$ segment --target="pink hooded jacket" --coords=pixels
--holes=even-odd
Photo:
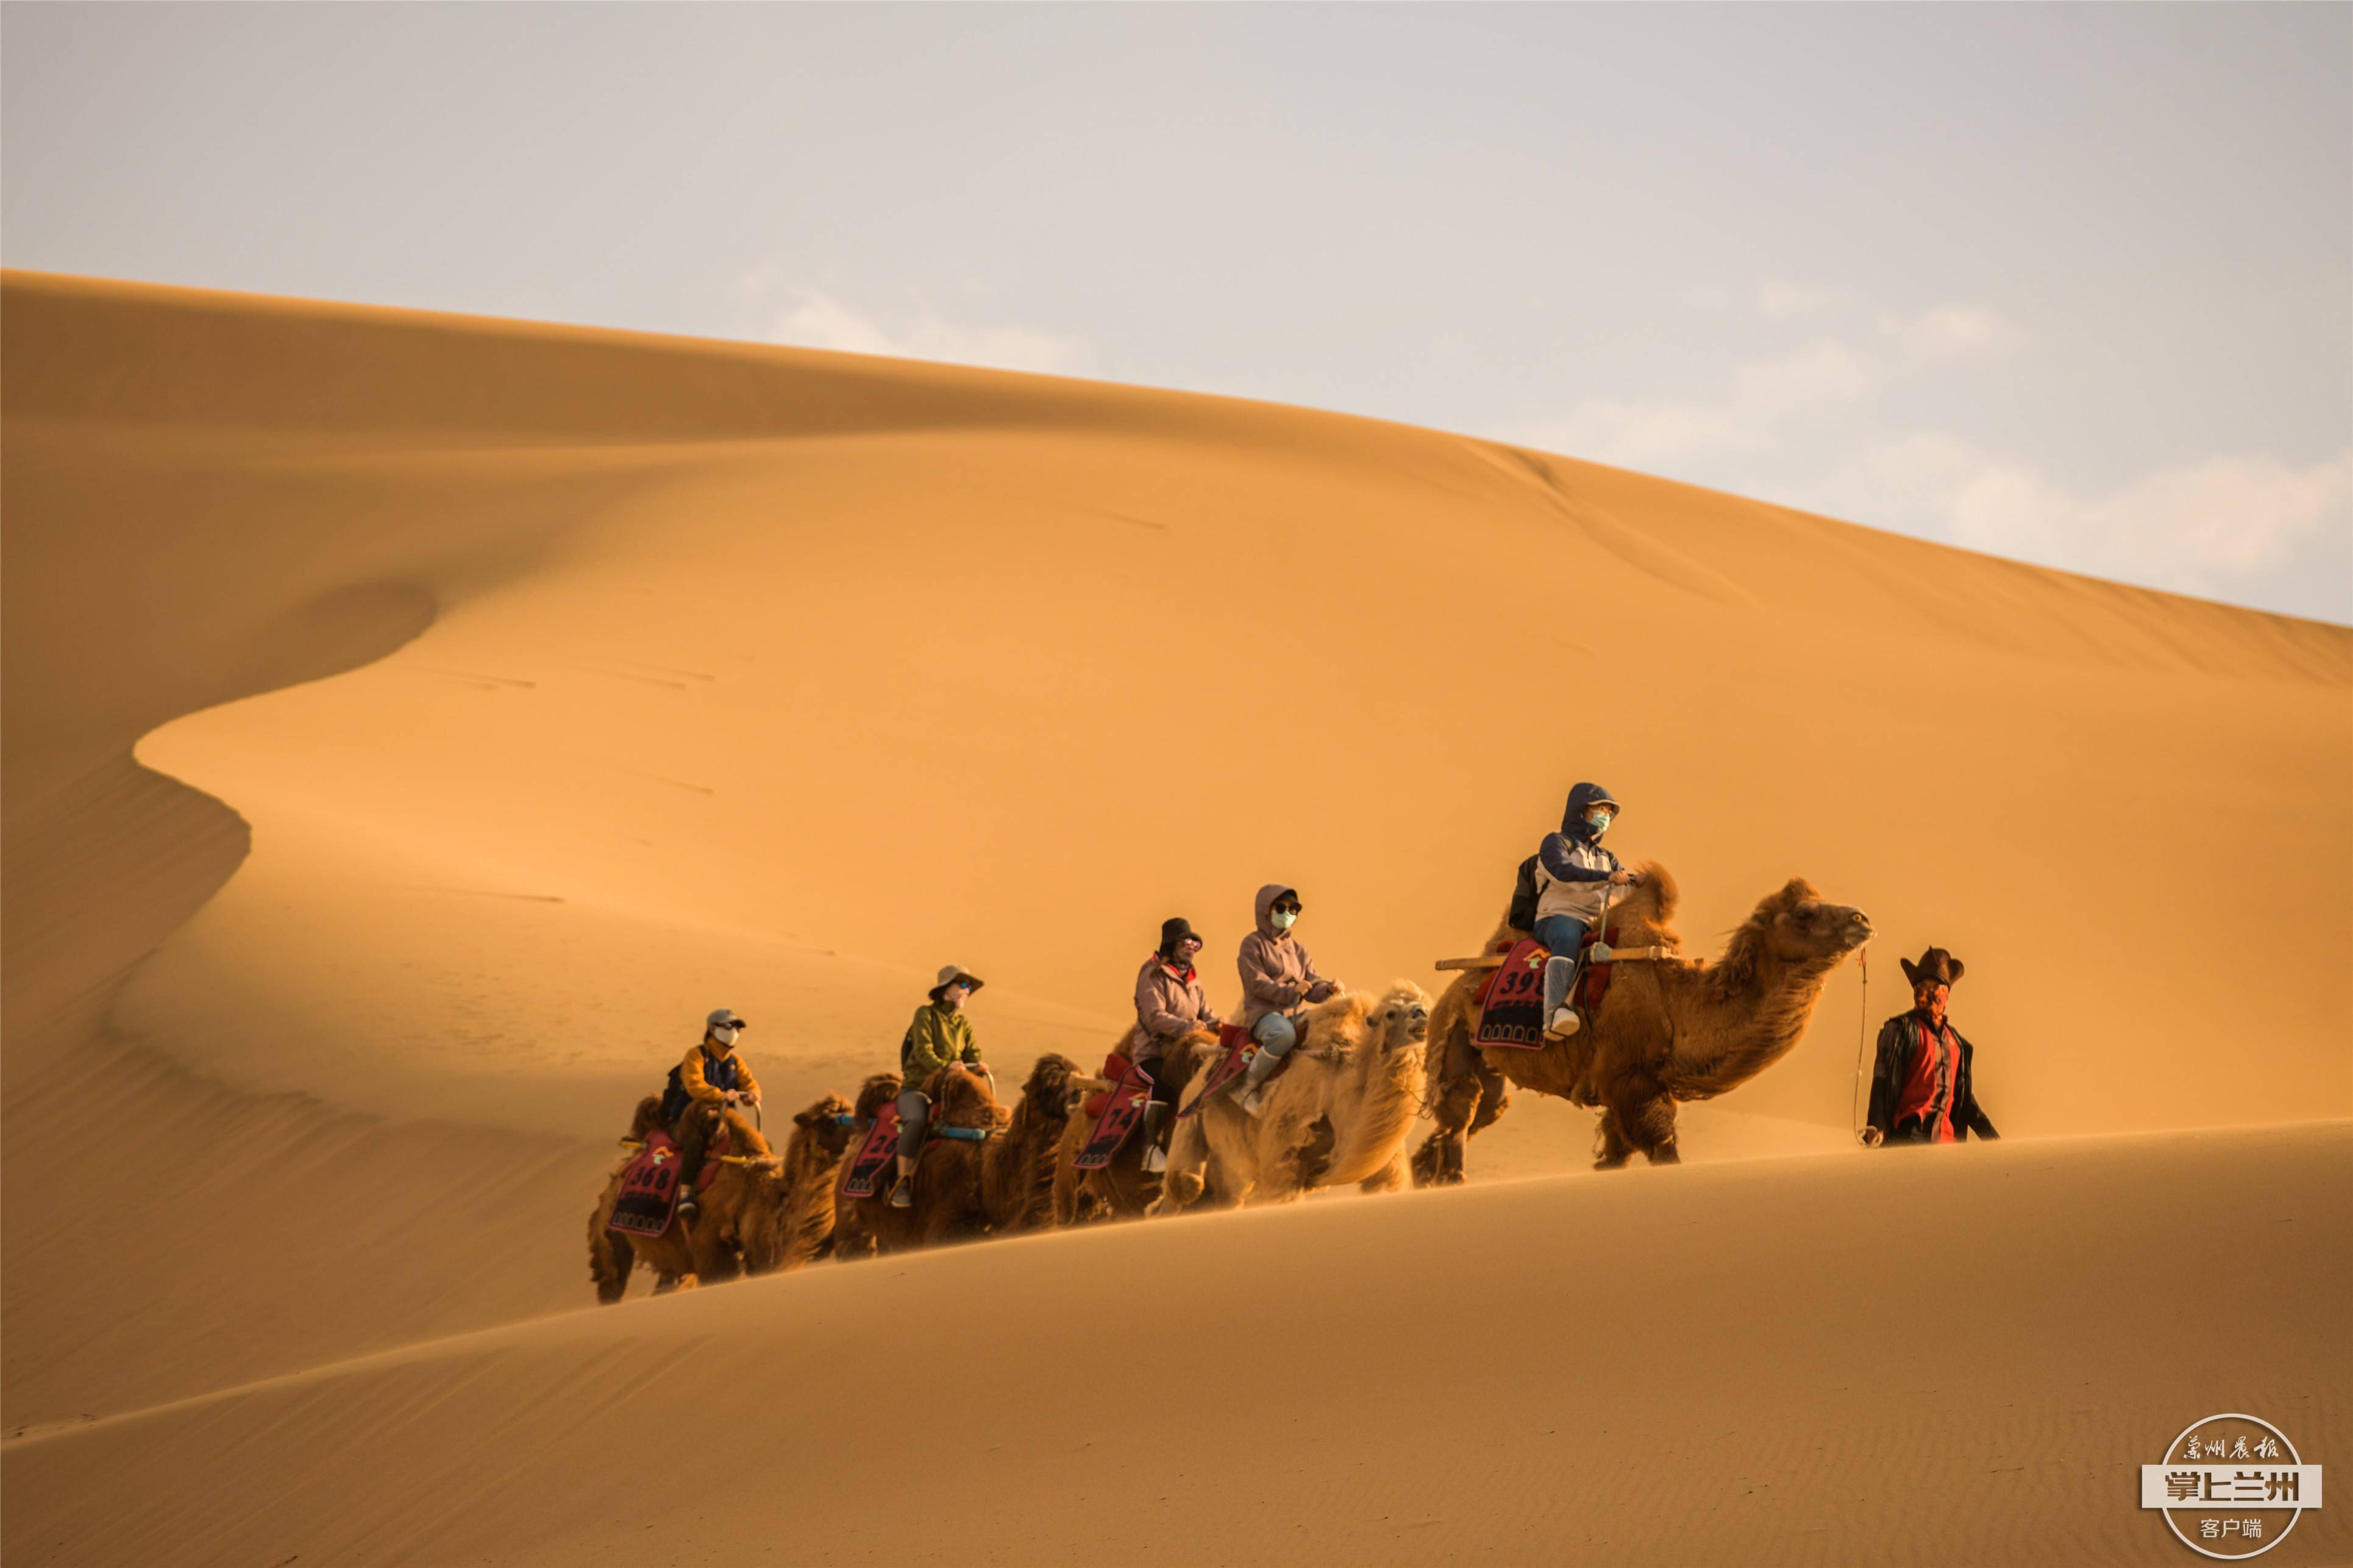
[[[1129,1041],[1130,1058],[1142,1064],[1159,1061],[1170,1043],[1193,1030],[1219,1028],[1220,1020],[1208,1004],[1197,972],[1191,969],[1177,971],[1157,952],[1146,960],[1138,974],[1135,991],[1137,1026]]]
[[[1255,900],[1256,930],[1240,942],[1238,963],[1245,998],[1240,1026],[1250,1029],[1269,1014],[1292,1012],[1304,1000],[1307,991],[1325,978],[1316,973],[1310,954],[1291,932],[1277,931],[1271,920],[1273,904],[1285,894],[1296,891],[1284,884],[1269,884],[1259,889]]]

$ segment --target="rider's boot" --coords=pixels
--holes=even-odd
[[[1142,1131],[1145,1145],[1141,1168],[1147,1173],[1159,1173],[1165,1172],[1167,1163],[1167,1154],[1160,1135],[1168,1107],[1163,1102],[1155,1100],[1147,1104],[1145,1110]]]
[[[1568,1000],[1573,996],[1578,962],[1573,957],[1556,954],[1548,959],[1544,974],[1543,996],[1546,1038],[1556,1040],[1574,1035],[1581,1026],[1581,1021]]]
[[[887,1199],[888,1206],[905,1209],[912,1206],[915,1161],[908,1156],[897,1156],[897,1179]]]
[[[1262,1046],[1249,1065],[1238,1096],[1239,1106],[1247,1113],[1254,1117],[1261,1115],[1263,1110],[1262,1090],[1264,1083],[1283,1059],[1283,1055],[1276,1053]]]

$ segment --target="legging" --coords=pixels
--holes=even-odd
[[[900,1121],[896,1152],[900,1157],[911,1159],[918,1156],[924,1138],[930,1100],[920,1089],[903,1089],[896,1102]]]

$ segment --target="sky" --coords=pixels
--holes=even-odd
[[[2353,6],[1138,5],[31,5],[0,6],[0,261],[16,268],[940,359],[1278,400],[1508,439],[2030,561],[2296,615],[2353,623]]]

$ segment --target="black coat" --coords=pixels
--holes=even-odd
[[[1885,1021],[1880,1033],[1874,1067],[1868,1124],[1880,1130],[1888,1143],[1928,1142],[1931,1130],[1915,1115],[1898,1129],[1893,1118],[1905,1084],[1908,1082],[1921,1047],[1917,1012],[1909,1011]],[[1957,1141],[1966,1142],[1972,1132],[1989,1141],[2000,1135],[1974,1096],[1972,1081],[1973,1046],[1955,1028],[1951,1031],[1958,1047],[1958,1065],[1953,1088],[1951,1119]]]

